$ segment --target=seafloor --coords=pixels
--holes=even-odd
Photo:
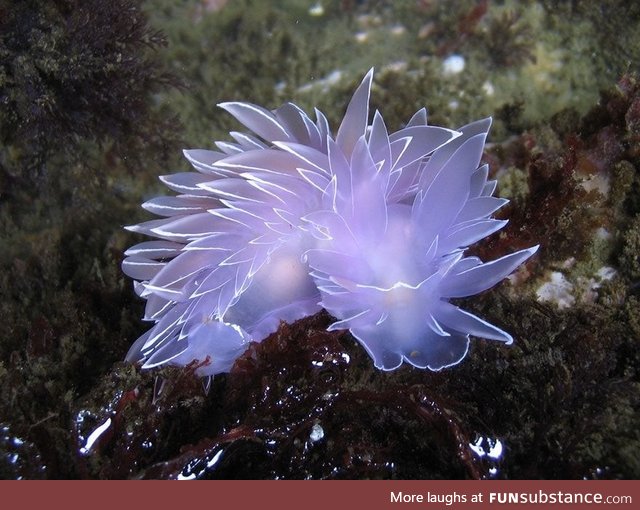
[[[640,478],[640,77],[640,3],[609,0],[576,2],[532,1],[181,0],[0,0],[0,478],[19,478]],[[181,147],[208,147],[238,125],[214,105],[224,100],[246,100],[273,108],[290,99],[308,110],[318,105],[335,126],[356,84],[372,65],[376,70],[371,98],[391,129],[399,129],[415,110],[427,105],[432,124],[455,127],[490,114],[495,118],[485,156],[499,182],[499,195],[510,198],[508,228],[473,249],[485,259],[539,243],[542,249],[515,277],[463,304],[514,335],[512,347],[474,339],[469,356],[457,366],[435,374],[406,367],[381,373],[348,333],[326,333],[329,317],[323,314],[282,329],[244,355],[229,375],[216,377],[207,392],[189,369],[144,373],[121,361],[129,346],[148,327],[140,319],[143,307],[120,268],[123,251],[139,239],[121,227],[150,218],[138,204],[165,191],[156,176],[189,168],[181,158]]]

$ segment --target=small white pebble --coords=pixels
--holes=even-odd
[[[495,88],[491,82],[487,81],[486,80],[482,86],[482,89],[487,96],[493,96],[495,92]]]
[[[309,11],[308,11],[311,16],[318,17],[324,15],[325,11],[324,8],[320,2],[316,3],[310,7]]]
[[[603,266],[598,270],[596,274],[600,279],[602,281],[607,281],[612,279],[616,276],[617,272],[614,268],[607,266]]]
[[[403,25],[399,24],[398,24],[393,26],[390,29],[390,33],[395,36],[399,36],[405,33],[406,29]]]
[[[443,73],[447,76],[453,75],[461,73],[464,69],[466,63],[464,57],[460,55],[455,54],[446,58],[443,62]]]
[[[563,274],[559,272],[552,272],[550,280],[539,287],[536,292],[539,302],[554,302],[561,309],[569,308],[575,304],[575,298],[572,294],[573,286],[569,281],[567,281]]]

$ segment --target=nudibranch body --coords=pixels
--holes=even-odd
[[[490,217],[508,201],[492,196],[496,183],[488,179],[488,168],[480,162],[491,119],[480,120],[456,130],[427,125],[426,110],[417,111],[404,128],[389,134],[380,113],[376,112],[370,125],[368,106],[373,71],[369,72],[354,94],[335,138],[324,115],[316,109],[314,121],[291,102],[271,112],[254,104],[231,102],[220,105],[253,133],[231,132],[234,142],[217,142],[217,151],[191,150],[184,153],[196,170],[160,178],[177,196],[155,198],[142,206],[164,217],[127,228],[158,238],[127,249],[123,270],[134,279],[137,293],[147,300],[144,318],[155,325],[132,345],[126,359],[148,368],[169,364],[184,365],[199,360],[198,374],[205,376],[229,371],[251,342],[259,342],[277,329],[280,321],[291,322],[327,309],[337,320],[329,329],[349,329],[382,370],[393,370],[405,361],[417,367],[435,370],[458,363],[466,354],[470,335],[512,343],[511,335],[452,304],[448,300],[480,293],[504,279],[537,250],[537,246],[485,263],[476,257],[464,257],[465,248],[502,228],[507,222]]]

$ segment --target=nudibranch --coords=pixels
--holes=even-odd
[[[123,271],[135,280],[135,292],[146,300],[144,319],[155,324],[132,345],[125,359],[149,368],[170,364],[182,366],[199,361],[198,375],[207,376],[227,372],[252,342],[260,342],[276,330],[281,321],[292,322],[326,309],[336,319],[330,330],[348,329],[382,370],[392,370],[407,362],[416,367],[437,370],[459,363],[467,353],[470,336],[512,343],[510,334],[451,303],[451,299],[474,295],[496,285],[536,252],[537,245],[485,263],[476,256],[465,256],[466,248],[505,226],[506,222],[491,216],[508,201],[492,196],[496,186],[481,159],[491,119],[484,119],[453,130],[427,124],[426,109],[419,110],[400,131],[389,133],[379,111],[369,123],[369,99],[373,73],[371,69],[357,89],[334,136],[324,115],[315,109],[315,121],[291,102],[271,111],[251,103],[229,102],[219,104],[250,131],[229,133],[234,142],[216,142],[217,150],[187,150],[183,152],[195,170],[160,177],[178,195],[155,198],[143,204],[144,209],[163,217],[126,228],[156,238],[136,245],[125,252]]]

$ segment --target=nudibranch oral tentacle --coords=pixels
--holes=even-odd
[[[160,177],[178,195],[148,200],[142,207],[162,217],[126,228],[158,238],[135,245],[126,252],[122,270],[135,280],[135,291],[147,301],[144,319],[153,322],[153,327],[133,344],[126,359],[148,369],[169,364],[184,366],[199,360],[197,374],[207,376],[229,371],[251,342],[260,342],[276,330],[280,321],[291,322],[327,309],[337,320],[328,329],[349,329],[381,370],[392,370],[406,362],[416,367],[437,370],[459,363],[467,353],[470,335],[511,344],[511,335],[449,302],[451,298],[471,296],[496,285],[536,252],[537,245],[488,262],[463,255],[469,246],[502,228],[507,222],[491,218],[508,201],[492,196],[496,183],[488,179],[488,166],[480,163],[491,119],[479,120],[455,130],[428,125],[426,110],[418,110],[404,128],[390,134],[379,111],[369,125],[369,99],[373,74],[371,69],[356,90],[334,138],[324,115],[315,109],[315,121],[291,102],[271,111],[251,103],[227,102],[219,105],[245,126],[251,133],[230,132],[233,142],[216,142],[217,150],[188,149],[183,153],[195,170]]]

